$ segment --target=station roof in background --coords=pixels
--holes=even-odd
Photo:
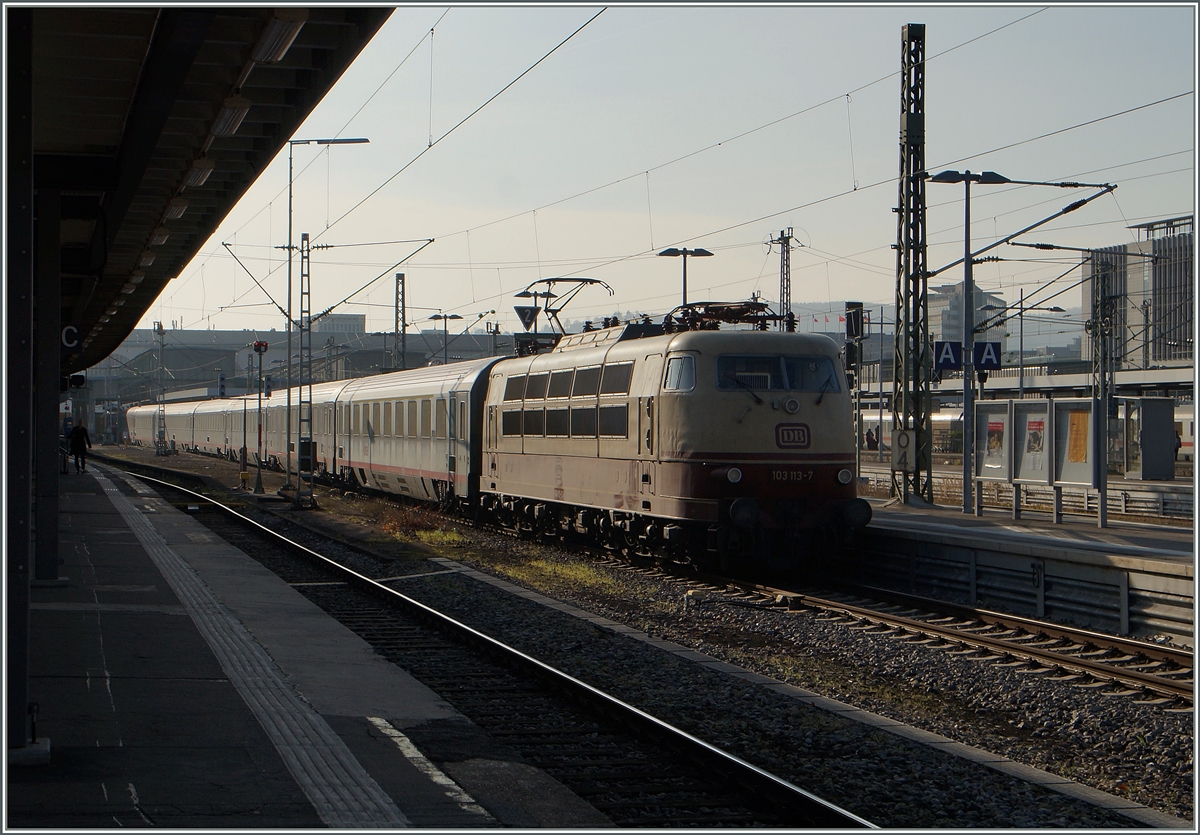
[[[172,278],[176,277],[390,15],[391,7],[363,8],[337,5],[311,8],[142,6],[60,6],[32,9],[34,188],[61,192],[61,322],[76,329],[84,349],[63,357],[63,374],[83,370],[104,359],[126,338]]]

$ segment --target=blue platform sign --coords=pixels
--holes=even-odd
[[[958,371],[962,369],[962,345],[957,342],[935,341],[934,368],[939,371]]]
[[[973,362],[975,369],[988,371],[1001,369],[1001,342],[975,342],[973,346]]]

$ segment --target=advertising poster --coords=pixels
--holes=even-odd
[[[1071,463],[1086,463],[1088,459],[1088,431],[1089,413],[1082,411],[1073,411],[1069,413],[1067,461]]]
[[[992,468],[998,468],[1003,466],[1004,456],[1004,431],[1005,423],[1001,420],[989,420],[987,424],[987,439],[985,457],[985,466]]]
[[[1024,460],[1026,468],[1038,471],[1045,471],[1045,418],[1030,418],[1026,426],[1026,440]]]

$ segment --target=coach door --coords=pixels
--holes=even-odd
[[[637,402],[637,426],[639,469],[640,474],[639,493],[647,496],[655,494],[657,445],[656,402],[663,365],[662,354],[653,354],[645,357],[640,376],[641,383],[634,386],[639,395]]]
[[[448,396],[447,423],[448,434],[446,461],[447,480],[453,484],[456,480],[458,460],[465,460],[465,456],[462,456],[459,446],[459,412],[460,392],[451,391]]]

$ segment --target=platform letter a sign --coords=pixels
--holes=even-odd
[[[1000,355],[1000,342],[995,342],[974,343],[973,361],[977,369],[984,370],[997,370],[1001,368]]]
[[[950,370],[962,370],[961,346],[959,343],[944,341],[935,341],[934,368],[939,371]]]

